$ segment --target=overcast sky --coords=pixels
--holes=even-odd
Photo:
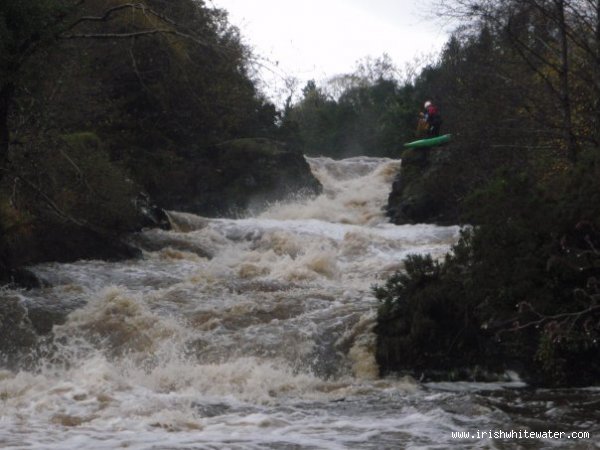
[[[258,55],[279,64],[271,67],[282,76],[292,76],[298,78],[302,85],[309,79],[322,80],[338,74],[354,72],[357,61],[368,56],[377,57],[387,53],[400,69],[417,58],[440,51],[448,36],[436,21],[426,19],[431,13],[432,0],[221,0],[211,0],[212,4],[229,11],[229,21],[240,29],[244,42],[253,47]],[[265,69],[263,73],[269,84],[278,83]]]
[[[240,29],[244,42],[253,47],[258,55],[279,65],[275,66],[266,65],[282,76],[292,76],[298,78],[302,85],[309,79],[324,80],[338,74],[354,72],[357,61],[368,56],[377,57],[387,53],[401,70],[416,59],[439,52],[447,38],[439,23],[426,18],[431,15],[433,0],[209,0],[211,4],[229,11],[229,21]],[[271,76],[266,68],[264,72],[268,83],[277,83]]]

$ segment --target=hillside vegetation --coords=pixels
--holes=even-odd
[[[451,146],[428,150],[424,156],[411,151],[403,154],[403,171],[388,206],[397,223],[435,221],[467,224],[461,240],[443,261],[437,262],[428,257],[412,256],[405,261],[405,269],[375,290],[381,302],[378,323],[378,357],[383,373],[414,371],[431,378],[485,378],[489,373],[514,368],[534,382],[553,385],[595,384],[600,377],[600,156],[600,1],[472,1],[446,6],[444,13],[459,18],[464,24],[449,41],[438,63],[422,71],[414,88],[439,101],[446,118],[445,128],[456,135]]]
[[[136,252],[120,244],[120,236],[144,226],[167,225],[152,204],[209,215],[238,213],[274,195],[284,196],[303,189],[312,194],[320,189],[301,154],[290,151],[279,139],[277,124],[279,116],[274,105],[258,91],[252,67],[254,59],[249,48],[243,45],[237,29],[228,23],[226,12],[195,0],[125,2],[118,0],[26,0],[0,3],[0,269],[5,280],[13,267],[41,260],[69,260],[82,257],[129,257]]]

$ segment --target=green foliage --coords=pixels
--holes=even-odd
[[[119,42],[94,41],[67,43],[54,49],[51,60],[59,60],[69,56],[72,65],[58,65],[53,79],[61,81],[40,92],[41,97],[54,93],[53,101],[47,104],[45,117],[56,118],[65,132],[85,128],[94,130],[106,145],[112,159],[127,169],[135,181],[167,207],[169,192],[183,179],[191,179],[191,171],[218,149],[215,145],[232,139],[250,137],[270,137],[275,134],[276,109],[259,94],[248,72],[249,52],[241,43],[237,30],[228,24],[224,12],[207,7],[202,3],[185,0],[173,3],[147,2],[149,6],[173,20],[179,29],[192,30],[194,35],[201,36],[202,45],[193,40],[161,34]],[[135,9],[128,14],[116,16],[110,23],[102,23],[100,32],[118,32],[124,29],[146,29],[155,26],[149,15]],[[99,14],[105,6],[100,2],[91,2],[92,13]],[[77,108],[64,108],[75,103]]]
[[[109,160],[108,154],[98,136],[90,132],[79,132],[56,137],[44,135],[45,146],[41,146],[39,140],[32,140],[22,152],[13,156],[13,162],[19,167],[14,179],[15,191],[13,201],[17,209],[27,211],[39,223],[61,223],[70,225],[79,224],[116,233],[135,229],[138,220],[134,202],[135,197],[139,191],[139,187],[129,180],[123,170]]]
[[[591,179],[579,175],[581,170],[589,171],[582,165],[564,176],[563,184],[571,187],[567,192],[547,191],[524,173],[501,172],[484,187],[471,195],[467,202],[469,217],[477,226],[463,232],[463,237],[441,264],[428,257],[408,257],[404,273],[397,274],[374,291],[381,302],[378,326],[378,358],[385,370],[460,370],[482,365],[494,371],[513,367],[524,368],[531,379],[544,384],[584,384],[593,382],[600,373],[598,361],[600,329],[599,289],[595,280],[600,279],[600,233],[595,196],[576,196],[575,192],[595,192],[599,188],[588,186]],[[596,216],[594,221],[582,220],[582,212]]]
[[[162,208],[184,210],[207,215],[239,213],[247,208],[300,192],[315,194],[321,189],[302,155],[273,140],[292,135],[275,124],[281,118],[275,107],[257,90],[251,52],[241,41],[238,30],[227,22],[227,13],[201,0],[123,2],[118,0],[28,0],[20,1],[0,2],[0,281],[11,280],[19,266],[42,261],[71,261],[75,259],[130,257],[137,253],[122,241],[123,234],[156,224],[161,218],[148,199]]]
[[[412,97],[412,88],[408,86],[401,87],[398,81],[393,77],[394,71],[390,61],[385,58],[368,62],[359,66],[356,73],[333,79],[328,87],[322,88],[317,87],[314,81],[309,81],[303,90],[303,96],[297,104],[293,105],[284,112],[283,120],[288,126],[293,123],[296,128],[304,153],[314,155],[324,155],[337,158],[362,155],[397,157],[402,144],[412,137],[418,110]],[[336,98],[328,93],[329,89],[338,91]]]
[[[113,237],[141,227],[135,201],[141,191],[145,191],[164,208],[181,207],[210,197],[208,213],[224,208],[209,190],[224,183],[215,167],[222,159],[223,143],[240,139],[278,137],[276,108],[258,92],[250,69],[251,51],[243,45],[237,29],[228,23],[226,12],[194,0],[128,2],[92,0],[86,2],[39,0],[1,2],[0,7],[0,163],[10,168],[0,173],[0,195],[2,202],[0,253],[2,267],[45,258],[40,248],[55,245],[49,255],[54,255],[71,233],[80,237],[72,245],[77,256],[92,232],[91,241],[101,234]],[[175,32],[106,39],[88,38],[62,39],[69,35],[120,36],[157,28]],[[273,147],[265,144],[262,149],[275,159]],[[96,16],[107,20],[88,20]]]
[[[458,248],[456,254],[448,257],[444,263],[434,262],[430,256],[411,255],[405,261],[405,272],[392,276],[384,286],[375,288],[376,297],[382,302],[379,309],[377,330],[378,336],[377,357],[384,370],[425,372],[430,376],[435,371],[452,371],[483,364],[498,370],[498,365],[493,363],[496,352],[489,343],[487,334],[481,332],[481,319],[473,304],[468,282],[462,278],[470,261]],[[465,246],[469,237],[467,232],[460,245]]]
[[[101,142],[99,138],[95,133],[87,131],[82,132],[77,132],[68,134],[61,136],[64,142],[70,147],[74,150],[78,152],[84,152],[88,149],[97,149],[101,146]]]
[[[598,281],[600,274],[600,188],[598,124],[599,115],[589,106],[600,104],[600,91],[596,82],[598,41],[591,46],[576,38],[595,30],[596,11],[583,11],[585,3],[572,4],[566,23],[568,44],[566,58],[561,52],[561,26],[554,2],[480,2],[473,0],[453,6],[473,21],[450,39],[437,64],[422,71],[413,84],[419,98],[434,97],[444,112],[446,130],[450,128],[457,138],[446,148],[419,155],[408,152],[403,155],[403,172],[389,208],[397,222],[450,220],[473,225],[435,271],[440,275],[429,279],[409,266],[403,278],[397,276],[375,292],[382,301],[379,313],[378,336],[378,357],[384,371],[417,369],[426,371],[447,370],[446,378],[457,371],[479,365],[496,370],[515,366],[535,382],[553,385],[596,384],[600,373],[600,317]],[[419,323],[430,328],[429,342],[411,331]],[[438,320],[427,308],[449,311],[448,321]],[[447,330],[456,330],[463,324],[467,331],[450,340]],[[469,321],[460,316],[467,308]],[[577,148],[570,148],[572,138]]]
[[[61,14],[65,14],[67,10],[63,2],[55,0],[24,0],[20,1],[5,1],[0,4],[0,83],[15,82],[13,78],[20,63],[31,51],[32,46],[37,45],[41,42],[54,39],[54,33],[56,29],[56,17]]]
[[[398,272],[389,279],[387,281],[383,287],[375,287],[375,296],[383,303],[380,306],[380,313],[388,317],[397,317],[405,315],[406,311],[406,304],[405,300],[418,291],[426,284],[439,281],[440,277],[440,263],[432,259],[431,255],[409,255],[404,261],[404,272]]]

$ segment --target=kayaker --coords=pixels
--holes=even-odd
[[[429,99],[424,104],[424,110],[421,114],[423,118],[426,122],[428,126],[427,133],[427,137],[436,137],[440,135],[440,130],[442,123],[442,119],[438,107],[433,104]]]

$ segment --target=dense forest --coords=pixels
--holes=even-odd
[[[131,3],[119,1],[28,0],[3,2],[0,6],[0,237],[0,267],[5,280],[12,267],[41,260],[68,260],[80,257],[117,257],[131,255],[135,250],[121,244],[120,236],[146,225],[168,226],[158,207],[210,214],[236,214],[258,198],[294,192],[301,188],[312,192],[320,189],[300,154],[290,152],[278,141],[277,108],[258,91],[252,66],[254,56],[242,43],[237,29],[228,23],[226,12],[206,5],[203,1],[182,0],[177,2],[154,0]]]
[[[426,256],[409,256],[402,270],[374,291],[379,300],[377,357],[383,373],[413,372],[431,378],[485,378],[485,374],[515,368],[536,382],[547,384],[591,384],[600,378],[600,63],[600,0],[444,0],[437,12],[459,24],[439,58],[408,80],[401,80],[389,57],[366,61],[352,74],[341,75],[322,85],[309,81],[296,102],[291,97],[281,111],[258,90],[251,49],[243,45],[237,29],[228,23],[226,13],[197,0],[124,2],[117,0],[28,0],[0,2],[0,278],[4,281],[25,276],[14,268],[39,261],[96,257],[113,258],[131,256],[137,251],[121,238],[145,226],[169,226],[162,208],[212,215],[235,215],[252,205],[300,191],[315,193],[320,189],[302,154],[338,157],[362,155],[402,158],[402,171],[391,193],[387,212],[394,223],[430,222],[465,225],[461,239],[442,262]],[[454,135],[451,145],[434,149],[401,151],[402,144],[414,138],[417,115],[425,99],[431,99],[442,109],[444,131]]]
[[[548,384],[594,384],[600,379],[600,288],[600,76],[600,1],[474,1],[447,2],[442,11],[463,23],[446,46],[439,62],[423,70],[413,87],[423,97],[438,99],[445,112],[445,128],[456,135],[450,146],[421,153],[409,150],[403,154],[403,170],[389,202],[396,222],[437,221],[467,224],[461,239],[444,261],[436,262],[429,257],[411,256],[405,262],[405,270],[375,289],[381,304],[377,329],[379,336],[378,357],[384,372],[413,370],[430,377],[485,378],[485,373],[514,368],[536,382]]]
[[[399,150],[404,142],[414,137],[414,126],[418,111],[418,104],[422,102],[413,85],[398,80],[398,69],[386,54],[376,59],[367,58],[359,62],[354,73],[339,75],[318,86],[314,80],[309,81],[302,89],[302,94],[297,102],[287,104],[282,114],[281,133],[289,140],[294,141],[307,155],[322,155],[339,158],[361,155],[399,157]]]

